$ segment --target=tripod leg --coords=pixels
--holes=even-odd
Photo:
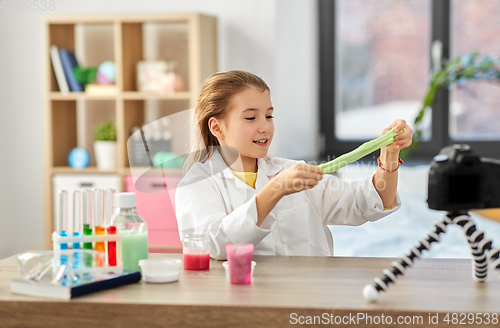
[[[500,248],[494,248],[488,253],[489,259],[489,261],[494,269],[500,270]]]
[[[491,247],[492,241],[485,239],[484,231],[478,230],[472,218],[468,215],[460,215],[452,218],[454,224],[456,224],[460,226],[468,242],[471,249],[473,265],[474,267],[472,274],[475,281],[482,282],[486,280],[488,272],[488,263],[487,252]],[[478,246],[480,242],[482,246]]]
[[[399,276],[402,276],[415,260],[420,257],[423,250],[430,250],[432,242],[440,242],[440,234],[446,232],[447,225],[452,223],[452,220],[447,216],[445,216],[443,221],[435,222],[435,230],[429,232],[426,239],[422,238],[418,247],[411,246],[409,255],[404,255],[397,261],[392,262],[390,270],[385,269],[383,272],[385,274],[380,278],[375,278],[374,283],[366,285],[363,290],[363,295],[366,300],[371,301],[375,301],[377,298],[379,293],[386,290],[390,283],[395,283]]]
[[[474,279],[478,281],[483,281],[486,279],[488,267],[488,263],[495,269],[500,270],[500,248],[493,248],[492,240],[486,237],[484,231],[477,229],[474,222],[470,216],[466,216],[466,218],[461,218],[464,216],[454,218],[454,223],[455,223],[461,226],[471,247],[473,258],[475,265],[473,275]]]

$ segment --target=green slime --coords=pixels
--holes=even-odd
[[[123,269],[130,271],[140,271],[141,269],[138,263],[140,259],[148,259],[148,231],[127,230],[118,231],[122,236],[122,253]]]
[[[360,146],[354,150],[348,153],[344,154],[329,162],[318,165],[318,167],[323,168],[323,174],[327,174],[332,173],[349,164],[377,150],[394,142],[394,137],[404,131],[395,132],[395,127],[388,132],[382,136],[364,143]]]

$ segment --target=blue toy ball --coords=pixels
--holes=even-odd
[[[88,166],[88,165],[90,161],[90,156],[87,150],[81,147],[74,147],[70,152],[68,156],[68,160],[69,166],[73,168],[74,169],[82,169]]]

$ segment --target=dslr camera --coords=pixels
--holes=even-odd
[[[473,209],[500,208],[500,161],[495,159],[481,158],[471,150],[469,145],[463,144],[456,144],[444,148],[436,155],[431,163],[428,181],[428,197],[427,202],[430,209],[452,212],[466,212]]]

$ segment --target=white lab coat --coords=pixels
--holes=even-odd
[[[256,205],[256,194],[275,176],[281,171],[300,161],[274,157],[269,160],[258,159],[258,170],[255,190],[234,175],[217,150],[212,157],[204,163],[195,163],[185,175],[178,186],[175,195],[175,209],[181,241],[186,233],[208,233],[211,241],[211,257],[222,260],[226,258],[225,245],[235,243],[251,243],[255,246],[254,255],[333,256],[333,237],[327,225],[361,225],[368,221],[375,221],[398,210],[401,205],[400,194],[396,194],[397,206],[389,210],[384,210],[382,201],[372,182],[372,176],[362,180],[348,183],[332,175],[325,175],[318,185],[311,189],[284,196],[265,219],[259,228],[256,224],[258,217]]]

